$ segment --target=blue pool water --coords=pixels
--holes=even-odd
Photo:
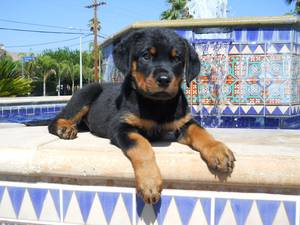
[[[55,117],[57,113],[61,111],[62,109],[66,104],[67,103],[59,103],[55,104],[46,104],[24,105],[12,105],[0,106],[0,123],[14,123],[35,124],[41,124],[45,123]]]
[[[290,117],[286,118],[278,117],[256,117],[234,116],[236,117],[228,116],[217,117],[215,116],[204,116],[202,117],[195,115],[195,119],[204,127],[208,127],[210,128],[214,127],[227,128],[247,128],[270,129],[300,129],[300,116]],[[56,103],[54,104],[47,104],[25,105],[20,105],[0,106],[0,123],[21,123],[29,125],[43,125],[55,117],[62,109],[67,103]]]

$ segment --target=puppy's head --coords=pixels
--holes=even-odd
[[[163,100],[171,99],[177,95],[179,89],[184,76],[187,82],[187,86],[198,74],[200,69],[200,63],[197,54],[190,44],[186,40],[182,38],[173,31],[161,28],[147,28],[132,32],[119,43],[115,46],[113,53],[114,62],[116,66],[120,71],[128,76],[132,76],[133,84],[139,93],[148,98]]]

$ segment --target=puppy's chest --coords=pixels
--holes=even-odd
[[[191,114],[187,114],[177,119],[175,119],[170,121],[162,122],[158,122],[154,120],[148,119],[146,119],[131,113],[127,113],[129,114],[125,114],[122,118],[122,121],[132,126],[142,130],[148,134],[156,136],[162,133],[179,130],[179,129],[183,126],[189,121],[190,121],[192,117]]]

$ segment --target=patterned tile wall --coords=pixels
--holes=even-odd
[[[299,70],[300,57],[297,53],[297,45],[299,45],[299,32],[291,29],[234,29],[232,39],[227,46],[222,41],[213,39],[204,43],[196,43],[195,48],[199,56],[202,63],[202,67],[197,80],[191,86],[191,90],[185,88],[186,93],[192,105],[192,110],[195,115],[216,115],[284,116],[299,115],[300,101]],[[216,49],[215,46],[223,46]]]
[[[196,115],[222,115],[245,116],[272,116],[283,117],[300,115],[300,31],[289,27],[283,28],[215,28],[210,28],[178,30],[177,33],[188,40],[194,45],[202,63],[201,71],[197,79],[192,82],[188,89],[184,82],[183,87],[192,106],[192,112]],[[115,69],[110,69],[111,73],[107,76],[109,81],[120,82],[123,80],[123,76]],[[109,64],[106,68],[110,68]]]
[[[135,189],[131,188],[105,187],[50,184],[41,183],[35,184],[8,182],[0,182],[0,222],[4,221],[8,221],[20,223],[49,224],[70,224],[133,225],[144,225],[148,224],[165,225],[245,225],[299,225],[299,217],[300,213],[299,209],[300,197],[288,195],[241,193],[211,192],[179,190],[164,190],[160,201],[154,205],[145,204],[140,197],[136,196]]]

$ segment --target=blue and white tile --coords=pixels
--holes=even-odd
[[[138,214],[137,219],[137,225],[147,225],[151,224],[154,225],[158,225],[158,223],[156,219],[156,214],[155,214],[153,206],[149,204],[145,204],[142,208],[140,213]]]
[[[133,212],[132,208],[133,200],[132,193],[120,192],[113,192],[101,191],[101,187],[92,190],[85,191],[83,188],[81,191],[75,190],[63,190],[63,207],[64,221],[65,223],[88,224],[118,224],[131,225],[133,220]]]
[[[292,225],[289,220],[284,206],[283,202],[281,202],[274,219],[272,225],[283,225],[287,224],[288,225]],[[295,224],[294,222],[293,224]]]
[[[107,225],[106,219],[100,201],[98,197],[98,195],[96,195],[92,204],[89,215],[87,219],[87,220],[86,224],[93,225]]]
[[[230,201],[226,201],[225,205],[222,207],[224,207],[223,211],[220,211],[220,215],[219,219],[217,216],[215,219],[215,225],[226,225],[230,224],[233,225],[237,225],[236,220],[235,222],[235,217],[233,213],[232,209],[230,205]],[[220,205],[220,203],[217,198],[216,201],[216,208],[219,203]],[[222,210],[222,208],[219,209]]]
[[[28,191],[29,190],[25,190],[22,202],[20,208],[19,212],[18,219],[25,220],[32,220],[34,221],[38,219],[34,208],[30,197]]]
[[[114,209],[110,223],[110,225],[120,225],[118,224],[127,225],[132,225],[132,221],[131,214],[132,211],[128,210],[128,205],[126,206],[124,199],[120,193],[116,205]]]
[[[7,189],[8,188],[4,188],[3,195],[2,193],[2,198],[0,204],[0,218],[16,219],[17,217],[17,216],[14,209]]]
[[[60,221],[60,216],[59,197],[59,190],[53,190],[49,189],[47,193],[44,200],[42,209],[39,216],[39,220],[41,221],[58,222]]]
[[[64,191],[63,194],[63,202],[64,208],[63,206],[64,212],[63,210],[64,219],[64,223],[80,224],[84,224],[84,222],[79,205],[76,197],[75,192],[71,191]]]
[[[175,202],[174,198],[172,198],[169,206],[164,219],[162,224],[165,225],[171,224],[174,225],[183,225],[181,221],[181,219]]]
[[[215,225],[225,225],[229,224],[244,225],[250,225],[254,224],[259,225],[295,225],[295,219],[296,211],[295,202],[288,201],[274,200],[268,200],[234,199],[220,199],[216,198],[215,219]],[[247,199],[247,194],[245,196]]]
[[[192,225],[197,224],[210,225],[211,198],[200,198],[196,196],[188,196],[178,195],[180,196],[172,195],[162,195],[161,200],[156,204],[152,206],[144,203],[140,198],[137,198],[137,225],[148,224],[151,222],[151,224],[164,225],[172,224],[185,225]]]
[[[262,221],[255,201],[254,200],[250,210],[245,222],[244,225],[254,225],[252,224],[259,225],[264,225]]]
[[[98,195],[106,220],[107,223],[110,224],[114,211],[116,207],[117,202],[120,194],[115,192],[99,192]]]
[[[201,205],[201,203],[199,199],[198,199],[196,203],[190,219],[188,225],[199,225],[197,224],[206,225],[210,225],[210,199],[209,202],[209,214],[205,209],[208,206],[205,206]],[[206,213],[204,212],[206,211]]]

